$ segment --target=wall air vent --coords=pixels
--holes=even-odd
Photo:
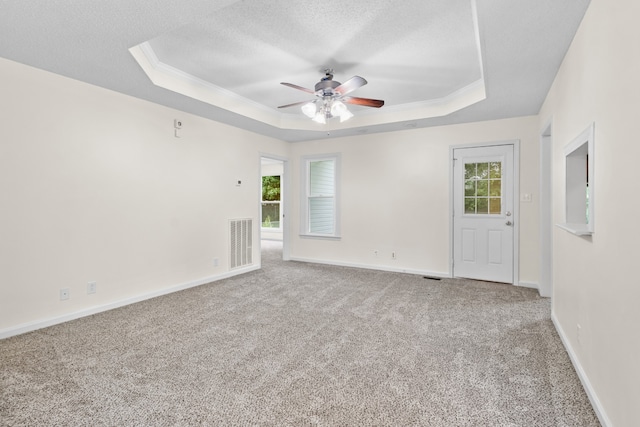
[[[233,269],[253,264],[252,263],[252,234],[253,232],[252,219],[232,219],[230,222],[230,268]]]

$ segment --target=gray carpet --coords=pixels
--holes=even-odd
[[[507,285],[461,280],[427,280],[419,276],[281,261],[277,244],[266,242],[262,270],[0,341],[0,420],[2,426],[172,426],[176,425],[267,426],[595,426],[599,424],[550,320],[550,300],[538,298],[536,291]]]

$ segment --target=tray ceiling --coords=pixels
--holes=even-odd
[[[89,2],[33,0],[3,2],[0,18],[0,56],[167,106],[287,141],[296,141],[537,114],[587,6],[590,1],[458,0],[369,0],[306,2],[244,0],[240,1],[185,0],[177,4],[168,0]],[[353,95],[386,100],[381,110],[349,106],[357,116],[344,124],[330,122],[325,126],[310,121],[296,108],[278,111],[277,106],[308,99],[310,95],[279,84],[287,81],[310,89],[322,77],[324,68],[333,68],[336,80],[343,81],[358,74],[370,82]]]

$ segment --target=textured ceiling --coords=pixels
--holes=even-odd
[[[354,75],[363,75],[370,83],[358,91],[356,96],[383,98],[388,106],[428,100],[446,96],[480,79],[482,72],[472,6],[470,0],[406,0],[401,3],[384,0],[329,0],[322,2],[292,2],[288,0],[239,2],[181,28],[155,38],[149,43],[159,61],[271,108],[299,100],[304,95],[279,85],[282,80],[311,88],[322,77],[324,68],[334,69],[336,80],[344,81]]]
[[[169,0],[139,1],[12,0],[0,2],[0,56],[123,93],[287,141],[296,141],[537,114],[587,6],[589,0],[417,0],[395,1],[390,0],[303,2],[246,0],[242,1],[186,0],[175,2]],[[283,80],[312,89],[326,67],[335,69],[335,80],[344,81],[357,74],[370,81],[353,95],[384,99],[387,105],[379,110],[351,107],[357,115],[348,126],[310,124],[308,118],[303,126],[282,124],[289,118],[305,120],[298,109],[276,110],[275,106],[305,100],[310,95],[278,84]],[[242,101],[248,108],[231,108],[204,95],[178,93],[171,84],[154,84],[129,50],[143,44],[155,55],[157,61],[180,74],[193,77]],[[445,98],[451,100],[480,81],[483,96],[440,113],[419,108]],[[258,105],[265,113],[248,113],[252,104]]]

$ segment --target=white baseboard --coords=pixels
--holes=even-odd
[[[291,257],[290,260],[295,261],[328,265],[332,265],[367,269],[392,272],[405,273],[440,278],[453,278],[449,272],[438,272],[416,269],[409,269],[394,267],[386,265],[377,265],[354,263],[331,260],[314,259],[299,257]],[[539,287],[537,283],[520,281],[513,284],[516,286],[534,289],[539,291]]]
[[[537,283],[527,282],[523,282],[521,281],[514,284],[516,286],[534,289],[539,291],[539,287]]]
[[[554,325],[567,352],[581,382],[585,390],[593,408],[600,422],[603,427],[611,427],[612,423],[606,414],[598,397],[590,382],[586,373],[580,363],[565,333],[555,315],[555,313],[551,313],[551,318]]]
[[[403,273],[427,276],[439,278],[451,278],[451,274],[447,273],[427,271],[425,270],[400,268],[383,265],[375,265],[354,263],[331,260],[312,259],[297,257],[291,257],[290,260],[295,261],[328,265],[358,268],[373,270]]]
[[[253,265],[248,267],[236,269],[222,274],[203,278],[193,281],[176,285],[170,287],[105,304],[84,309],[63,315],[45,319],[41,319],[0,330],[0,339],[3,339],[73,320],[135,303],[160,296],[198,286],[260,269],[260,265]]]

